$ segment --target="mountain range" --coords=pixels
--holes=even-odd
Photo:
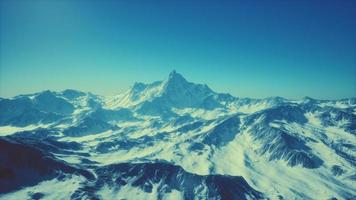
[[[240,98],[224,93],[217,93],[204,84],[196,84],[188,81],[179,73],[172,71],[166,80],[149,83],[135,83],[128,91],[115,96],[107,97],[70,89],[59,92],[48,91],[0,99],[0,199],[199,199],[356,199],[356,98],[333,100],[319,100],[308,97],[297,100],[274,97],[262,99]]]

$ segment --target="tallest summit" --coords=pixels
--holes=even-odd
[[[174,71],[170,72],[167,82],[172,83],[176,83],[174,84],[187,82],[185,78],[180,74],[175,71],[177,70],[172,70]]]

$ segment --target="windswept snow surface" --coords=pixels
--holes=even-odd
[[[0,195],[0,199],[8,200],[31,199],[46,199],[51,200],[66,199],[70,199],[72,194],[80,185],[85,179],[81,177],[77,177],[69,177],[62,180],[54,179],[41,182],[34,186],[30,187],[26,187],[13,192],[8,193],[3,195]]]
[[[174,70],[166,80],[149,84],[137,83],[126,92],[112,97],[104,97],[74,90],[67,90],[59,92],[47,91],[40,93],[16,96],[10,99],[0,99],[0,140],[0,175],[0,183],[10,185],[17,179],[13,176],[33,169],[42,171],[42,167],[34,165],[19,165],[15,163],[32,163],[21,155],[31,150],[33,158],[63,167],[58,169],[64,176],[55,176],[39,175],[40,179],[28,176],[23,187],[14,186],[11,191],[0,193],[0,199],[163,199],[333,199],[356,199],[356,98],[336,100],[318,100],[307,97],[300,100],[290,100],[279,97],[260,99],[240,98],[225,94],[215,92],[206,85],[191,83]],[[68,174],[68,169],[77,169],[74,174]],[[4,147],[13,149],[4,151]]]

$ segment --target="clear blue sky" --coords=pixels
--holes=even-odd
[[[284,0],[258,1],[187,1],[123,0],[111,1],[77,0],[73,1],[61,0],[1,0],[1,8],[0,97],[8,97],[22,93],[31,93],[47,89],[56,90],[71,88],[106,95],[113,95],[129,88],[135,81],[146,82],[165,79],[171,70],[175,69],[190,81],[207,84],[213,89],[220,92],[228,92],[239,97],[255,97],[282,96],[288,98],[300,98],[304,96],[325,99],[335,99],[356,96],[356,0],[308,0],[288,1]]]

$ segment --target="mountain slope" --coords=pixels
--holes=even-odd
[[[185,171],[180,167],[167,163],[122,163],[99,167],[93,166],[89,166],[93,171],[94,175],[86,169],[82,169],[62,161],[57,160],[49,153],[44,152],[47,148],[36,147],[23,141],[19,143],[16,138],[8,138],[4,139],[0,139],[0,147],[4,150],[0,152],[1,169],[0,167],[0,182],[2,186],[0,189],[0,194],[16,190],[17,192],[6,194],[0,197],[4,199],[18,198],[23,195],[29,198],[49,198],[51,190],[32,187],[50,180],[54,184],[74,179],[81,181],[80,185],[76,184],[69,191],[63,190],[63,196],[70,196],[71,199],[90,199],[97,198],[110,199],[111,195],[119,196],[135,197],[147,195],[158,199],[175,193],[185,199],[194,199],[197,195],[201,198],[220,199],[227,199],[231,198],[238,199],[262,199],[263,195],[249,186],[247,182],[241,177],[237,177],[218,175],[201,176],[189,173]],[[20,189],[25,186],[33,189],[33,191],[23,194],[27,189]],[[21,156],[16,158],[10,155],[14,153]],[[127,193],[127,190],[136,191],[136,193]]]

